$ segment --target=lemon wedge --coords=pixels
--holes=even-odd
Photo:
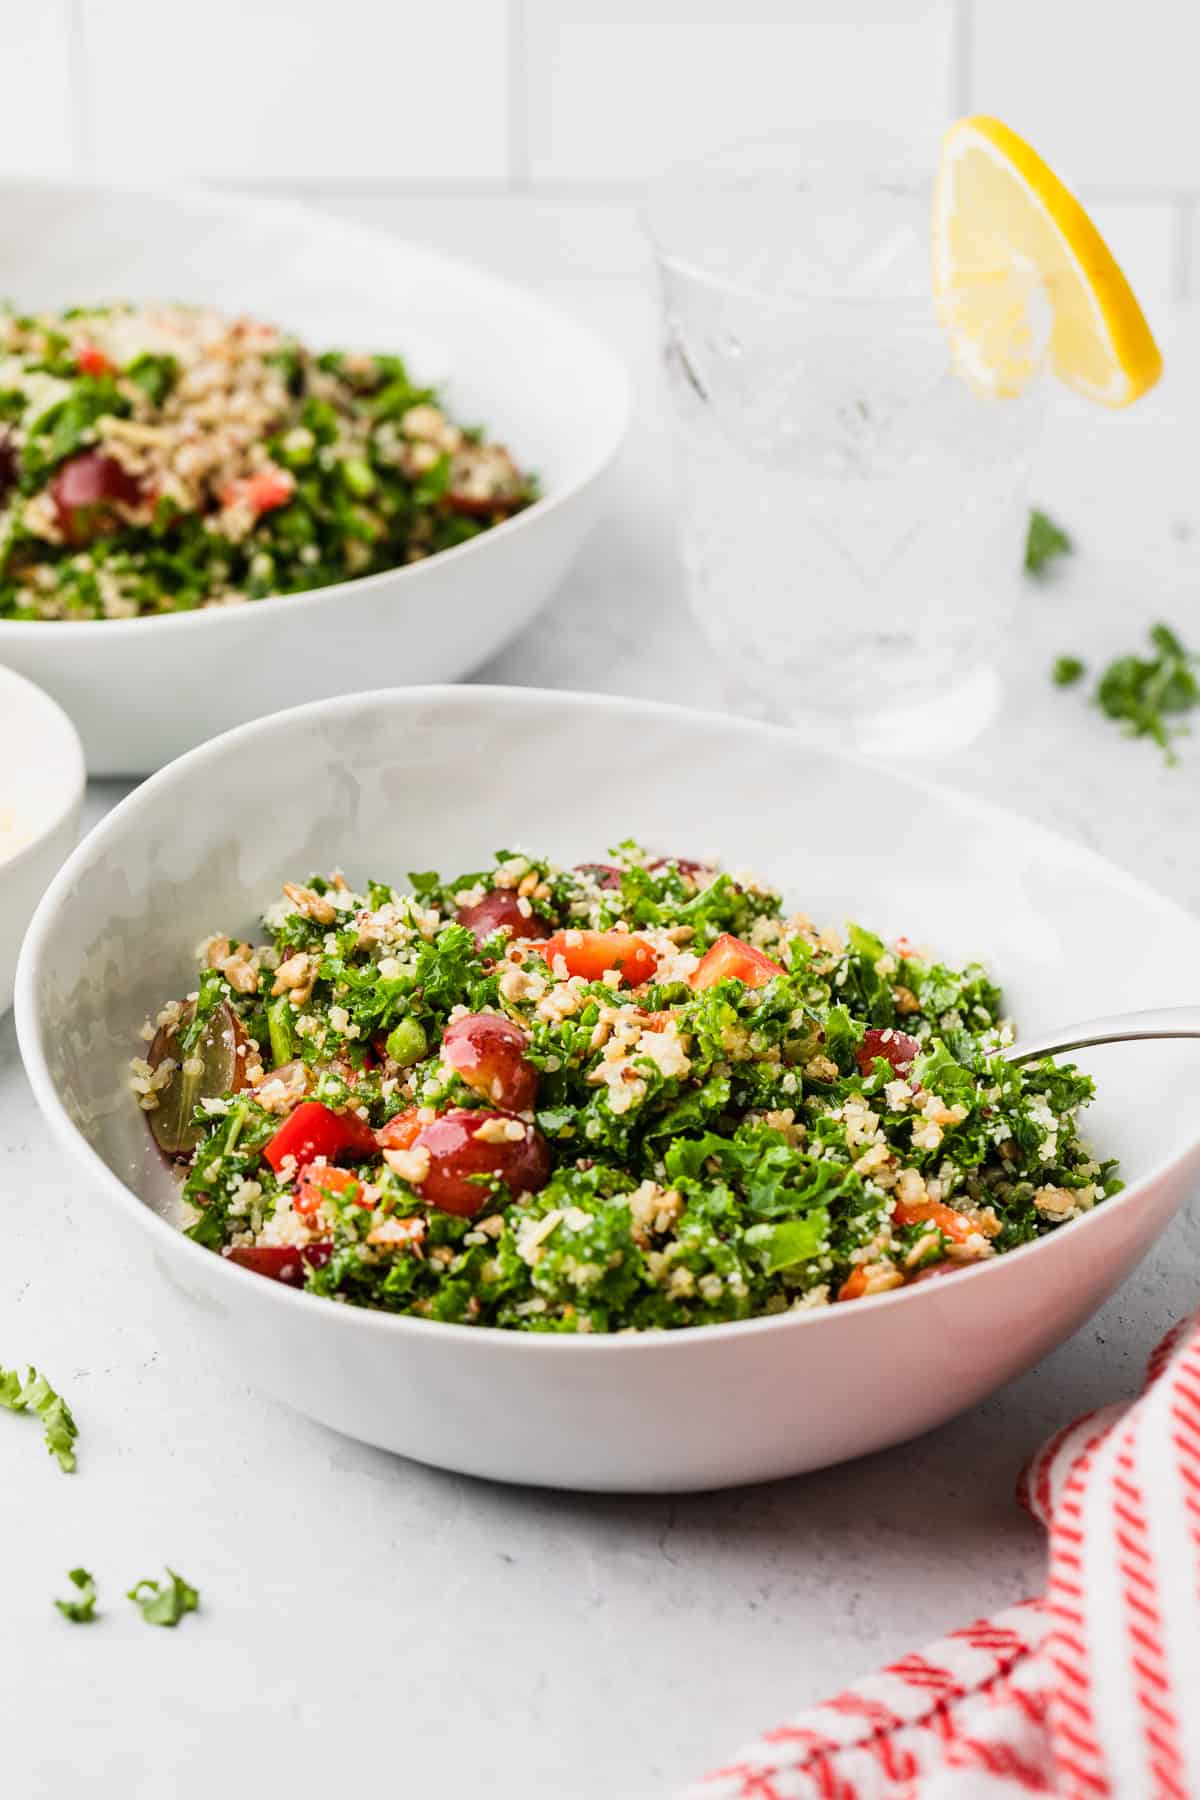
[[[1049,308],[1049,354],[1058,378],[1088,398],[1115,409],[1128,405],[1152,387],[1161,374],[1162,358],[1140,307],[1124,275],[1084,208],[1023,139],[997,119],[975,115],[956,122],[945,135],[934,195],[933,252],[935,298],[961,370],[974,385],[994,394],[1018,394],[1034,376],[1040,359],[1028,301],[1039,288]]]

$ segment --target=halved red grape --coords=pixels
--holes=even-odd
[[[146,1115],[155,1138],[163,1152],[174,1157],[191,1151],[199,1143],[202,1127],[193,1123],[193,1111],[202,1098],[215,1099],[246,1087],[246,1034],[231,1007],[223,1001],[210,1014],[196,1043],[185,1053],[178,1040],[194,1017],[194,1004],[185,1004],[175,1025],[159,1028],[146,1058],[154,1071],[169,1055],[177,1065],[158,1094],[158,1105]],[[201,1068],[185,1072],[184,1063],[201,1063]]]
[[[50,482],[49,491],[55,507],[59,525],[68,542],[77,546],[86,544],[118,527],[120,522],[114,503],[135,506],[142,498],[141,488],[135,478],[112,457],[99,450],[81,452],[63,464]]]
[[[515,1025],[498,1014],[480,1013],[461,1016],[446,1027],[440,1052],[442,1060],[459,1074],[465,1083],[505,1112],[518,1113],[531,1109],[536,1098],[538,1070],[527,1060],[528,1036]]]
[[[240,1266],[265,1277],[296,1287],[303,1287],[307,1268],[322,1267],[333,1255],[333,1243],[326,1241],[319,1241],[303,1246],[267,1245],[235,1246],[221,1251],[224,1257]]]
[[[622,870],[616,866],[599,863],[583,863],[574,866],[575,872],[585,875],[598,887],[605,890],[620,889],[622,879]]]
[[[457,922],[472,931],[478,948],[501,927],[508,927],[512,938],[544,938],[549,935],[549,926],[535,913],[526,914],[522,909],[517,894],[509,889],[494,889],[472,906],[460,907],[457,913]]]
[[[415,1143],[429,1152],[430,1171],[415,1189],[431,1206],[462,1216],[473,1216],[487,1205],[491,1197],[488,1186],[471,1177],[499,1176],[513,1195],[540,1190],[549,1178],[551,1159],[546,1140],[537,1129],[498,1111],[454,1110],[441,1115],[422,1128]]]
[[[857,1059],[860,1072],[865,1076],[871,1075],[875,1058],[884,1058],[898,1076],[904,1074],[921,1051],[920,1043],[906,1033],[892,1029],[868,1028],[857,1051]]]

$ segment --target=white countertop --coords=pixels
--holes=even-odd
[[[5,1629],[0,1634],[4,1791],[27,1800],[119,1792],[129,1800],[210,1800],[214,1790],[282,1792],[297,1800],[334,1793],[628,1800],[671,1792],[754,1732],[892,1655],[1039,1588],[1042,1538],[1011,1500],[1021,1460],[1053,1426],[1131,1388],[1156,1337],[1196,1301],[1200,1213],[1182,1217],[1122,1292],[1057,1354],[966,1416],[916,1443],[836,1470],[756,1489],[677,1499],[603,1498],[500,1488],[416,1466],[335,1436],[211,1372],[186,1320],[136,1284],[91,1197],[62,1165],[31,1102],[9,1019],[0,1024],[0,1133],[6,1232],[0,1283],[0,1362],[35,1361],[66,1394],[80,1423],[80,1472],[65,1479],[42,1451],[34,1422],[0,1417]],[[1046,679],[1055,652],[1078,650],[1096,660],[1137,643],[1146,623],[1162,616],[1200,641],[1200,486],[1186,406],[1200,368],[1200,321],[1176,319],[1165,333],[1171,376],[1163,391],[1127,417],[1107,418],[1064,399],[1054,410],[1036,495],[1075,535],[1081,552],[1059,579],[1031,590],[1011,651],[1005,719],[970,750],[939,758],[923,772],[1060,826],[1194,907],[1200,905],[1200,741],[1174,770]],[[613,510],[544,617],[480,675],[486,680],[592,688],[719,705],[722,683],[684,613],[671,541],[656,374],[652,293],[641,267],[601,276],[563,253],[561,207],[532,212],[520,243],[496,238],[490,257],[592,321],[635,361],[640,411]],[[122,1590],[168,1561],[201,1588],[203,1611],[170,1635],[144,1627]],[[50,1606],[79,1562],[98,1576],[104,1622],[75,1629]],[[125,790],[105,782],[89,794],[90,824]]]

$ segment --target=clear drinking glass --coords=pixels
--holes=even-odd
[[[987,721],[998,691],[991,658],[1016,606],[1027,521],[1027,478],[1044,411],[1046,321],[1034,281],[1016,278],[1012,318],[1035,375],[1020,395],[999,397],[966,378],[933,301],[931,274],[931,185],[895,147],[856,133],[845,143],[829,132],[742,145],[665,176],[649,193],[648,221],[661,276],[685,567],[691,605],[727,669],[782,718],[816,720],[827,734],[869,750],[931,748],[968,739]]]

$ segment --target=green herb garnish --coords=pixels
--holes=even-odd
[[[1159,622],[1149,632],[1153,654],[1147,658],[1130,655],[1115,659],[1103,672],[1096,693],[1096,701],[1107,716],[1122,723],[1128,736],[1150,736],[1164,751],[1169,762],[1176,760],[1170,744],[1171,737],[1188,727],[1170,727],[1169,720],[1200,706],[1200,683],[1197,678],[1200,657],[1186,650],[1169,626]]]
[[[1077,657],[1069,655],[1058,656],[1053,665],[1051,678],[1058,687],[1068,687],[1078,682],[1086,672],[1086,664]]]
[[[1071,538],[1046,513],[1034,508],[1030,515],[1023,568],[1028,573],[1038,577],[1055,558],[1072,552],[1074,547]]]
[[[75,1623],[89,1623],[94,1621],[97,1593],[93,1577],[85,1568],[78,1567],[68,1571],[68,1578],[78,1591],[78,1598],[65,1600],[56,1598],[54,1604],[63,1616]]]
[[[168,1566],[166,1572],[170,1579],[169,1584],[146,1579],[139,1581],[127,1592],[127,1597],[140,1607],[144,1621],[154,1625],[174,1628],[186,1613],[198,1610],[198,1590],[188,1584],[184,1578]]]
[[[77,1466],[73,1446],[78,1433],[72,1414],[65,1400],[50,1385],[46,1378],[30,1366],[23,1381],[15,1368],[8,1371],[0,1369],[0,1405],[14,1412],[33,1412],[42,1420],[47,1450],[55,1456],[63,1472],[73,1472]]]

